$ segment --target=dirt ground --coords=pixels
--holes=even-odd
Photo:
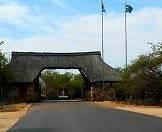
[[[109,101],[105,101],[103,102],[95,102],[98,104],[103,106],[112,108],[117,109],[129,111],[139,113],[150,115],[151,115],[155,116],[160,117],[162,118],[162,106],[140,106],[132,105],[122,104],[114,102]]]
[[[29,108],[30,108],[31,104],[27,104],[22,110],[14,112],[0,112],[0,132],[6,132],[11,126],[12,128],[12,124],[13,125],[18,121],[20,117],[24,116]]]

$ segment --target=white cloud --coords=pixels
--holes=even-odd
[[[92,51],[101,49],[101,20],[99,15],[88,15],[86,16],[82,16],[72,17],[71,20],[65,22],[61,24],[62,33],[59,35],[36,36],[32,36],[28,38],[24,38],[20,40],[15,42],[10,40],[3,49],[13,51],[26,51],[57,52]],[[145,8],[140,11],[134,12],[128,15],[127,19],[128,19],[127,23],[128,31],[128,49],[129,61],[137,57],[137,55],[144,53],[148,53],[150,50],[150,46],[146,43],[151,42],[156,43],[162,41],[162,26],[161,28],[162,22],[162,8]],[[104,38],[105,59],[110,65],[115,66],[123,66],[125,62],[124,60],[125,56],[124,51],[124,14],[113,13],[105,15],[105,19],[104,23],[105,27],[104,33],[105,39]],[[48,29],[44,24],[42,27]],[[50,25],[49,29],[51,29]]]
[[[55,4],[61,7],[64,7],[65,5],[65,1],[63,0],[48,0]]]
[[[16,3],[7,3],[9,4],[4,4],[0,5],[0,20],[14,20],[22,17],[28,13],[28,11],[27,7],[21,5],[21,6]]]
[[[20,31],[18,30],[23,31],[22,34],[26,32],[42,33],[47,34],[54,33],[54,29],[51,25],[53,24],[48,22],[50,21],[50,17],[51,18],[50,14],[44,14],[37,8],[39,7],[31,7],[14,2],[10,2],[10,3],[1,4],[0,7],[0,22],[2,22],[15,27],[15,34],[19,32]],[[54,18],[54,14],[52,17],[53,18]],[[33,12],[36,11],[36,13]]]

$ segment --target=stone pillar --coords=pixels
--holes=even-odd
[[[102,86],[103,86],[102,83],[93,83],[92,88],[93,86],[92,94],[93,92],[93,97],[92,95],[93,99],[93,101],[98,101],[113,100],[115,97],[115,91],[112,86],[112,83],[108,82],[104,84],[104,90]]]
[[[40,87],[39,82],[35,81],[31,83],[28,83],[27,88],[27,102],[39,102],[40,101],[41,91]]]
[[[93,103],[94,100],[93,95],[94,95],[93,91],[93,87],[91,85],[91,92],[90,90],[91,94],[91,100]]]
[[[91,101],[92,100],[91,97],[91,84],[89,83],[84,83],[83,86],[83,100],[86,101]]]
[[[32,102],[34,99],[35,94],[34,93],[34,83],[28,83],[27,86],[27,96],[26,94],[27,98],[26,96],[27,100],[26,98],[27,102]]]
[[[0,82],[0,100],[3,96],[2,84]]]

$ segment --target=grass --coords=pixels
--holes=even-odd
[[[24,108],[27,104],[25,103],[19,103],[13,104],[15,103],[11,104],[2,102],[0,104],[0,112],[12,112],[19,111]]]

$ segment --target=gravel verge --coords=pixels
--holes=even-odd
[[[15,108],[14,112],[0,112],[0,132],[5,132],[15,124],[19,119],[20,118],[25,115],[27,111],[28,111],[32,104],[27,104],[22,106],[22,104],[17,106],[19,107],[17,108]],[[15,110],[17,109],[18,111]],[[21,110],[20,108],[21,106]]]
[[[118,103],[111,101],[106,101],[102,102],[94,102],[105,107],[107,107],[117,109],[128,111],[139,113],[146,114],[146,115],[150,115],[160,117],[162,118],[162,106],[144,106],[130,105],[126,104]]]

